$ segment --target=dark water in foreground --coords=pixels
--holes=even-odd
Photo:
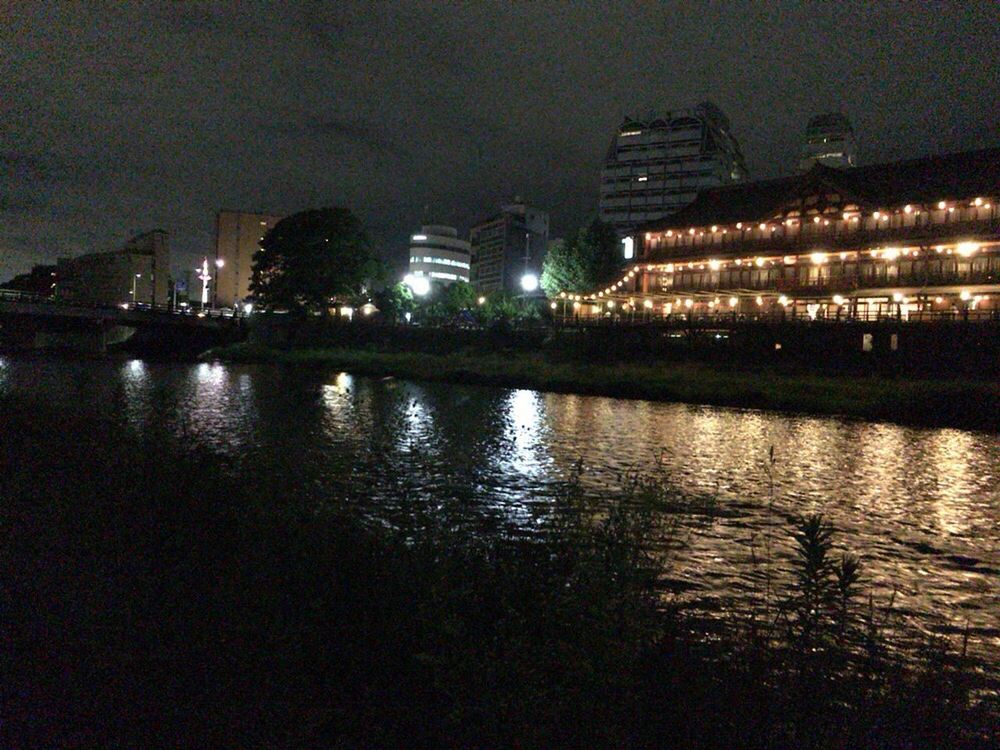
[[[252,457],[250,464],[297,487],[307,483],[325,496],[360,505],[366,513],[388,519],[417,508],[476,523],[506,524],[528,529],[546,521],[553,497],[581,460],[588,489],[620,488],[625,473],[636,468],[663,471],[686,496],[714,499],[709,513],[680,516],[689,545],[671,573],[677,594],[692,605],[712,610],[739,605],[752,580],[752,546],[759,551],[770,520],[781,525],[801,514],[824,513],[840,531],[839,541],[863,557],[867,582],[883,604],[895,590],[895,606],[913,623],[932,631],[970,631],[970,648],[995,659],[1000,650],[1000,437],[989,434],[727,409],[444,384],[427,384],[267,366],[193,365],[0,358],[0,393],[29,394],[68,408],[114,415],[142,433],[233,457]],[[769,446],[775,450],[775,503],[769,514],[765,468]],[[790,551],[784,525],[775,534],[778,559]]]

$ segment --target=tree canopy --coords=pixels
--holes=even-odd
[[[400,282],[375,292],[373,296],[373,302],[387,320],[395,322],[405,318],[406,313],[412,313],[416,308],[416,302],[411,290],[406,284]]]
[[[266,234],[254,259],[251,292],[258,303],[271,308],[327,310],[332,300],[345,301],[357,297],[367,282],[381,275],[381,264],[372,253],[370,243],[360,221],[347,208],[324,208],[304,211],[282,219]]]
[[[563,243],[550,249],[546,257],[540,282],[545,293],[551,297],[563,292],[581,293],[591,291],[615,276],[621,265],[620,244],[612,226],[595,219],[590,225],[579,230],[575,236],[568,237]]]

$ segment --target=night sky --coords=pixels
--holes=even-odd
[[[790,172],[806,121],[814,113],[840,109],[854,121],[861,164],[1000,144],[1000,3],[734,3],[483,2],[447,5],[427,2],[231,3],[223,4],[0,2],[0,280],[56,257],[118,247],[132,234],[159,226],[169,231],[176,269],[213,247],[214,212],[221,207],[286,213],[321,205],[346,205],[362,216],[383,256],[402,265],[408,234],[425,219],[466,228],[516,192],[550,212],[554,237],[566,234],[596,211],[600,165],[611,136],[625,114],[639,117],[712,99],[728,114],[754,179]]]

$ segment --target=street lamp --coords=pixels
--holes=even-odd
[[[538,289],[539,281],[536,274],[529,272],[523,275],[520,282],[523,291],[527,293],[533,293]]]
[[[141,278],[141,273],[135,273],[132,280],[132,284],[131,297],[132,304],[134,307],[136,303],[137,283],[137,279]]]
[[[421,297],[427,295],[430,291],[430,282],[427,277],[408,274],[404,279],[404,283],[410,288],[413,294]]]
[[[215,265],[217,269],[216,278],[216,283],[213,288],[213,308],[218,308],[218,288],[221,268],[226,264],[223,258],[215,258]]]

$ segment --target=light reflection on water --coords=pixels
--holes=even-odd
[[[841,530],[840,541],[863,556],[871,585],[884,600],[896,586],[898,606],[927,621],[963,628],[968,620],[976,647],[1000,649],[1000,445],[996,435],[707,407],[368,378],[267,367],[84,362],[0,360],[0,391],[41,393],[72,406],[88,402],[106,413],[118,414],[141,433],[158,430],[183,443],[230,455],[267,458],[268,471],[286,471],[292,486],[310,483],[358,503],[374,516],[413,511],[418,504],[459,517],[491,517],[528,528],[546,518],[557,483],[570,476],[581,459],[590,489],[615,488],[628,469],[657,466],[687,495],[716,497],[715,518],[692,527],[689,547],[673,577],[688,583],[688,599],[701,602],[735,600],[751,584],[750,544],[758,545],[769,523],[765,467],[770,446],[776,454],[774,520],[780,524],[809,513],[823,512]],[[776,532],[778,559],[791,554],[784,526]]]

